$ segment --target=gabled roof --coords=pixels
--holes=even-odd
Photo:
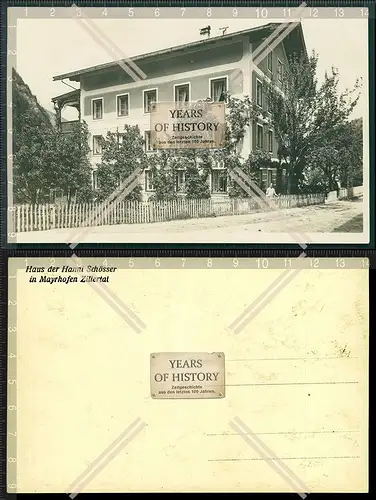
[[[52,102],[58,101],[59,100],[63,98],[68,100],[72,99],[73,100],[79,99],[80,97],[80,89],[76,89],[52,98]]]
[[[148,59],[152,59],[167,55],[184,51],[188,51],[205,45],[210,46],[224,40],[231,40],[248,34],[251,39],[261,40],[270,34],[281,25],[285,24],[286,28],[293,23],[270,23],[265,25],[236,32],[200,40],[193,42],[143,54],[134,56],[129,59],[136,63]],[[53,77],[54,81],[58,80],[69,79],[73,81],[80,81],[81,75],[92,73],[103,70],[114,68],[118,65],[118,61],[111,62],[82,69],[59,75]],[[283,41],[286,46],[286,52],[294,51],[297,43],[305,53],[306,49],[301,25],[299,22],[294,29],[285,37]],[[122,62],[127,63],[127,59],[123,59]]]

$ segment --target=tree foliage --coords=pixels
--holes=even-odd
[[[86,122],[79,122],[73,124],[72,128],[69,134],[64,134],[58,129],[55,134],[55,146],[54,150],[55,156],[54,160],[55,170],[54,183],[55,187],[61,189],[69,205],[74,198],[78,201],[88,201],[92,198],[91,179],[91,174],[92,170],[89,158],[90,149],[89,144],[89,138],[90,136]]]
[[[74,124],[70,134],[64,134],[52,125],[50,117],[46,110],[42,107],[18,73],[13,68],[12,111],[13,149],[13,193],[15,202],[35,204],[48,201],[51,190],[60,189],[68,203],[72,202],[73,197],[86,200],[91,197],[91,170],[88,155],[90,151],[89,146],[87,125],[83,123]]]
[[[51,153],[54,142],[54,130],[49,117],[45,110],[40,106],[36,98],[13,67],[12,72],[13,85],[12,90],[12,129],[13,145],[12,149],[13,159],[13,195],[15,203],[30,203],[34,204],[41,200],[47,193],[52,181],[53,173],[50,165],[52,158]]]
[[[131,175],[138,166],[144,169],[147,164],[147,156],[144,150],[144,141],[142,137],[138,126],[125,125],[121,133],[107,132],[107,136],[101,140],[102,150],[101,162],[97,164],[98,187],[97,196],[98,200],[104,200],[123,182]],[[127,195],[123,198],[130,200],[139,200],[141,193],[141,186],[138,185]]]
[[[250,180],[259,186],[264,192],[266,188],[261,181],[261,169],[271,167],[271,161],[270,154],[262,150],[257,150],[250,153],[245,161],[242,162],[238,157],[234,157],[234,163],[233,167],[237,166],[240,167]],[[240,198],[249,197],[249,193],[242,188],[237,182],[230,178],[229,189],[229,193],[230,197]]]
[[[187,198],[194,198],[201,199],[210,197],[209,178],[213,168],[224,168],[222,175],[227,177],[230,170],[238,166],[242,168],[246,164],[240,155],[240,146],[245,136],[247,128],[259,114],[254,102],[246,95],[243,99],[231,97],[228,92],[222,96],[226,105],[225,142],[221,149],[199,149],[189,148],[178,150],[166,150],[150,155],[149,164],[153,173],[153,184],[155,191],[152,198],[159,200],[173,199],[184,193]],[[185,170],[185,182],[180,191],[176,191],[176,177],[179,170]],[[240,191],[233,186],[233,193]]]
[[[168,150],[159,150],[158,152],[149,154],[148,163],[148,168],[152,177],[154,191],[150,197],[151,200],[159,201],[164,200],[172,200],[177,198],[178,194],[176,190],[176,176],[179,169],[180,162],[178,161],[181,159],[177,156],[172,156]]]
[[[185,153],[186,170],[185,191],[187,198],[192,199],[201,199],[210,198],[210,191],[208,181],[209,177],[214,161],[213,156],[210,152],[210,150],[203,150],[187,149]]]
[[[318,191],[327,193],[334,190],[338,189],[338,186],[350,188],[359,185],[363,185],[363,144],[362,137],[363,135],[361,119],[356,119],[349,122],[346,122],[337,127],[333,133],[326,138],[325,142],[314,150],[307,162],[302,186],[302,190],[309,192]]]
[[[340,160],[341,168],[339,173],[341,185],[348,187],[358,186],[363,184],[363,125],[362,118],[358,118],[345,123],[341,126],[338,132],[337,139],[337,144],[340,154]]]
[[[289,63],[284,70],[281,86],[278,82],[264,82],[271,113],[271,122],[280,146],[280,152],[288,163],[288,192],[296,192],[300,190],[304,181],[304,170],[310,158],[317,153],[318,148],[326,147],[328,138],[336,134],[339,128],[345,125],[358,102],[361,83],[357,80],[353,88],[340,93],[338,88],[339,82],[339,73],[333,66],[330,73],[326,72],[323,81],[320,85],[317,78],[317,71],[318,57],[314,52],[309,58],[304,55],[297,55],[290,58]],[[321,156],[329,153],[321,150]]]

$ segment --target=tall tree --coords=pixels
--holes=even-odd
[[[54,167],[54,186],[61,189],[66,199],[69,205],[74,199],[78,201],[89,201],[91,198],[92,185],[91,178],[92,169],[89,158],[90,149],[89,144],[89,138],[90,136],[86,122],[78,122],[73,124],[71,131],[68,133],[63,133],[57,129],[55,133],[55,146],[52,152]]]
[[[37,100],[15,69],[13,67],[12,72],[13,83],[12,88],[12,118],[13,156],[13,194],[15,203],[27,203],[34,204],[42,201],[49,192],[53,175],[53,171],[51,167],[51,153],[54,143],[54,129],[47,113]]]
[[[336,140],[340,153],[340,171],[339,173],[341,185],[350,188],[355,186],[359,186],[363,184],[363,125],[362,118],[358,118],[347,122],[340,127]]]
[[[128,177],[132,174],[137,167],[145,168],[147,164],[147,155],[144,150],[144,141],[142,137],[138,126],[125,125],[121,133],[114,133],[109,131],[106,136],[101,142],[102,146],[102,157],[97,169],[98,183],[98,190],[97,194],[99,200],[104,200]],[[141,186],[137,185],[125,198],[131,200],[139,200],[141,193]]]
[[[62,189],[68,204],[75,197],[80,200],[88,200],[91,195],[91,169],[89,161],[89,135],[87,125],[83,123],[74,124],[70,133],[64,134],[53,126],[50,115],[38,102],[36,98],[17,72],[13,68],[12,115],[13,143],[13,177],[14,197],[15,203],[26,203],[35,204],[43,202],[49,199],[50,191],[54,189]]]
[[[333,130],[318,147],[316,147],[308,159],[304,173],[303,191],[313,191],[329,192],[338,188],[338,183],[343,187],[350,188],[363,184],[363,142],[362,119],[356,119],[349,122],[343,123]]]
[[[271,160],[270,155],[268,152],[261,150],[257,150],[250,153],[245,161],[241,161],[238,156],[234,155],[232,159],[232,163],[230,168],[239,167],[246,174],[248,178],[265,192],[266,187],[261,180],[261,169],[271,167]],[[235,198],[246,198],[250,196],[249,191],[244,190],[237,182],[230,178],[229,189],[229,196]]]
[[[160,150],[149,154],[148,163],[148,168],[153,180],[153,192],[150,197],[151,200],[159,201],[164,200],[172,200],[177,198],[176,179],[177,174],[180,164],[179,154],[173,156],[169,150]]]
[[[318,83],[317,72],[318,57],[314,52],[308,59],[304,54],[291,57],[282,77],[282,85],[275,81],[265,82],[265,86],[271,114],[271,123],[275,131],[276,137],[280,145],[280,149],[287,162],[288,183],[287,188],[289,193],[297,192],[302,184],[307,160],[317,148],[324,144],[328,136],[333,134],[338,128],[346,122],[357,104],[359,98],[360,80],[356,81],[353,88],[340,93],[338,89],[339,79],[339,72],[333,66],[330,73],[326,72],[322,84]]]
[[[213,153],[209,150],[195,149],[188,149],[183,151],[183,165],[186,165],[185,184],[185,190],[187,198],[192,199],[203,199],[210,198],[210,192],[208,180],[214,161]]]

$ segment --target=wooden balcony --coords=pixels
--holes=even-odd
[[[74,127],[74,125],[79,123],[81,121],[79,120],[73,120],[71,121],[62,121],[61,124],[61,132],[64,133],[71,133]]]
[[[69,127],[73,127],[70,125],[80,120],[81,113],[80,108],[80,89],[77,89],[61,95],[60,95],[51,99],[54,106],[55,111],[57,120],[57,126],[65,129],[64,131],[70,132]],[[74,107],[78,112],[78,120],[63,122],[61,116],[62,110],[67,106]]]

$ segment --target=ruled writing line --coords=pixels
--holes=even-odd
[[[266,432],[262,432],[254,433],[257,435],[284,435],[307,434],[320,434],[349,433],[360,433],[360,430],[328,430],[324,431],[286,431]],[[209,437],[216,436],[237,436],[237,433],[229,433],[226,432],[222,433],[216,433],[204,434]]]
[[[313,457],[310,456],[306,457],[277,457],[281,460],[310,460],[343,459],[358,459],[362,457],[358,456],[323,456]],[[253,458],[230,458],[212,459],[208,459],[209,462],[230,461],[257,461],[272,460],[276,459],[273,457],[257,457]]]
[[[284,358],[254,358],[232,359],[226,359],[226,362],[232,362],[253,361],[297,361],[302,360],[306,361],[315,360],[322,360],[345,359],[358,359],[358,357],[350,356],[329,356],[325,357],[308,357],[307,358],[303,357],[299,358],[300,357]]]
[[[290,382],[282,383],[284,382],[278,383],[262,383],[240,384],[226,384],[225,383],[226,387],[233,386],[273,386],[302,385],[323,385],[344,384],[357,384],[360,382],[358,381],[331,381],[327,382]]]

